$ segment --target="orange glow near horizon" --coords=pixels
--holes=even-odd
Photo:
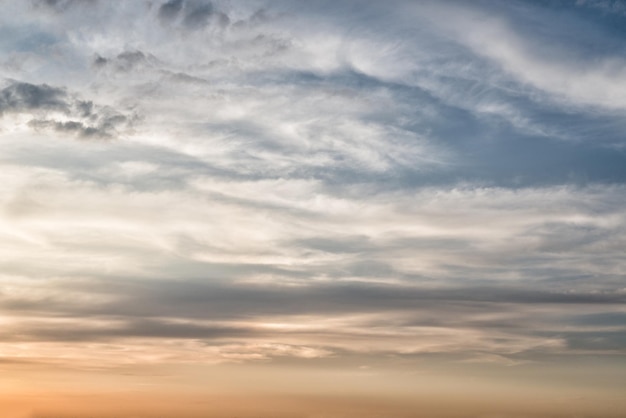
[[[10,373],[4,373],[0,379],[4,384],[0,405],[5,418],[229,418],[336,417],[340,418],[371,417],[417,418],[422,417],[458,418],[471,417],[563,417],[582,416],[620,417],[626,403],[618,386],[612,390],[602,387],[595,389],[592,381],[586,386],[556,382],[549,374],[559,374],[558,370],[547,371],[527,370],[508,371],[506,376],[488,376],[475,370],[424,370],[420,373],[359,368],[284,367],[268,364],[240,364],[234,365],[174,367],[170,368],[161,366],[143,369],[74,371],[50,370],[43,372],[34,368],[28,374],[21,370],[13,375],[21,377],[21,384],[5,390],[20,379],[11,380]],[[540,377],[549,379],[541,384]],[[510,378],[516,372],[519,378]],[[531,371],[534,375],[523,377]]]
[[[618,418],[623,417],[624,403],[616,399],[563,397],[557,398],[513,395],[509,397],[486,397],[479,399],[461,396],[421,396],[417,394],[410,398],[402,397],[295,395],[261,395],[256,394],[238,395],[227,394],[221,395],[194,395],[151,392],[138,394],[132,393],[100,393],[88,395],[56,394],[19,396],[8,399],[0,399],[0,407],[4,418],[173,418],[178,417],[201,418],[265,418],[300,417],[304,418],[333,417],[343,418],[372,417],[415,418],[424,417],[458,418],[473,417],[564,417],[584,416]]]

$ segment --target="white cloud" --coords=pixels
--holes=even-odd
[[[427,8],[431,23],[441,28],[458,42],[470,48],[476,55],[486,57],[507,73],[520,81],[550,94],[553,100],[557,100],[567,106],[592,106],[614,110],[626,108],[626,97],[624,93],[626,84],[626,61],[618,56],[596,57],[592,60],[564,59],[558,44],[552,47],[546,46],[545,41],[539,38],[534,39],[513,29],[508,18],[488,11],[457,5],[438,4]],[[544,24],[549,24],[547,16]]]

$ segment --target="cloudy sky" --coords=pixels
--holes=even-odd
[[[150,417],[158,413],[305,417],[410,416],[430,408],[441,417],[619,416],[626,405],[626,4],[620,0],[468,1],[392,0],[388,1],[190,0],[0,0],[0,405],[16,416],[48,417],[50,413]]]

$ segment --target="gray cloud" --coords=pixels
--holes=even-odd
[[[525,289],[472,287],[440,289],[396,286],[367,285],[356,283],[308,286],[302,288],[219,284],[203,282],[115,282],[87,283],[83,281],[71,283],[73,297],[50,297],[40,300],[23,301],[2,297],[3,310],[23,314],[21,322],[4,329],[3,341],[16,343],[105,342],[112,344],[125,341],[178,339],[203,343],[218,350],[225,344],[254,344],[266,341],[293,346],[323,347],[324,351],[350,359],[353,354],[375,356],[382,354],[405,357],[437,355],[442,359],[479,359],[488,354],[503,356],[503,363],[535,361],[547,353],[618,353],[624,350],[622,327],[616,330],[614,320],[625,300],[623,292],[581,293],[530,291]],[[591,313],[574,320],[569,312],[573,307],[578,311]],[[571,321],[578,329],[564,331],[563,321]],[[86,303],[78,303],[82,292],[91,299]],[[114,301],[101,303],[94,302],[101,296]],[[583,318],[594,318],[593,325]]]
[[[46,84],[38,85],[13,81],[7,86],[0,91],[0,114],[7,112],[19,112],[37,110],[55,110],[65,112],[69,111],[69,105],[67,101],[67,93],[64,89],[52,87]]]
[[[183,24],[188,28],[193,29],[205,26],[208,22],[210,17],[215,13],[213,4],[211,3],[199,1],[194,2],[193,1],[185,3],[185,15],[183,20]]]
[[[73,323],[60,324],[35,322],[21,325],[18,330],[13,331],[9,329],[4,331],[2,337],[4,341],[26,342],[39,341],[69,342],[92,341],[111,341],[126,338],[157,338],[180,339],[195,339],[212,340],[234,338],[251,337],[255,334],[254,330],[241,327],[215,326],[204,326],[189,324],[174,323],[150,319],[144,320],[118,321],[123,323],[106,326],[90,326],[86,327]]]
[[[68,9],[77,5],[94,5],[98,0],[32,0],[35,7],[48,9],[53,10],[57,12],[62,12]]]
[[[45,129],[52,129],[56,132],[77,135],[82,138],[107,138],[111,137],[110,131],[120,124],[119,123],[124,122],[126,118],[122,116],[111,118],[103,120],[98,126],[90,126],[86,125],[82,122],[76,121],[69,121],[65,122],[43,119],[39,120],[35,119],[29,121],[28,125],[36,130]]]
[[[93,63],[94,67],[100,69],[108,67],[116,71],[125,72],[133,70],[139,70],[147,66],[155,66],[158,61],[154,56],[145,54],[140,51],[125,51],[112,58],[105,58],[99,55],[94,58]]]
[[[446,311],[453,312],[478,310],[487,312],[496,306],[508,306],[514,311],[514,306],[535,305],[604,305],[609,308],[626,302],[626,295],[617,289],[601,291],[575,292],[564,290],[531,290],[522,287],[502,286],[482,286],[454,287],[434,289],[429,287],[365,284],[360,282],[302,286],[230,285],[225,283],[187,280],[183,285],[177,281],[115,281],[115,292],[110,292],[110,280],[99,282],[82,282],[68,283],[72,288],[88,294],[113,296],[115,300],[110,302],[82,304],[47,298],[42,300],[12,299],[3,298],[2,304],[6,309],[47,313],[53,316],[75,315],[79,317],[90,316],[171,317],[198,319],[216,319],[229,320],[260,315],[281,316],[286,315],[382,313],[390,311],[429,311],[434,316],[447,317]]]
[[[169,0],[161,5],[159,8],[159,16],[162,20],[169,21],[174,19],[178,16],[181,11],[183,7],[183,0]]]
[[[203,28],[213,22],[220,27],[224,27],[230,24],[230,19],[228,15],[216,9],[213,3],[202,0],[171,0],[164,3],[159,7],[158,16],[161,22],[170,23],[176,21],[182,15],[181,22],[182,27],[191,30],[195,30]]]
[[[85,138],[93,137],[106,138],[111,137],[117,128],[132,121],[128,117],[106,106],[97,106],[91,101],[80,100],[72,96],[63,88],[53,87],[46,84],[37,85],[23,82],[11,81],[8,86],[0,91],[0,115],[9,113],[30,114],[36,116],[26,124],[36,130],[53,130],[60,133],[65,133]],[[58,120],[59,115],[71,120]],[[54,115],[55,111],[58,115]]]

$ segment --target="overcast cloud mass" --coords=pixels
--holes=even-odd
[[[442,370],[488,370],[487,375],[553,379],[540,370],[571,370],[559,377],[565,386],[577,382],[624,405],[626,327],[626,4],[619,0],[483,1],[205,1],[3,0],[0,7],[0,362],[11,378],[4,384],[25,386],[24,364],[70,370],[98,370],[104,375],[132,366],[284,365],[421,372],[438,364]]]

